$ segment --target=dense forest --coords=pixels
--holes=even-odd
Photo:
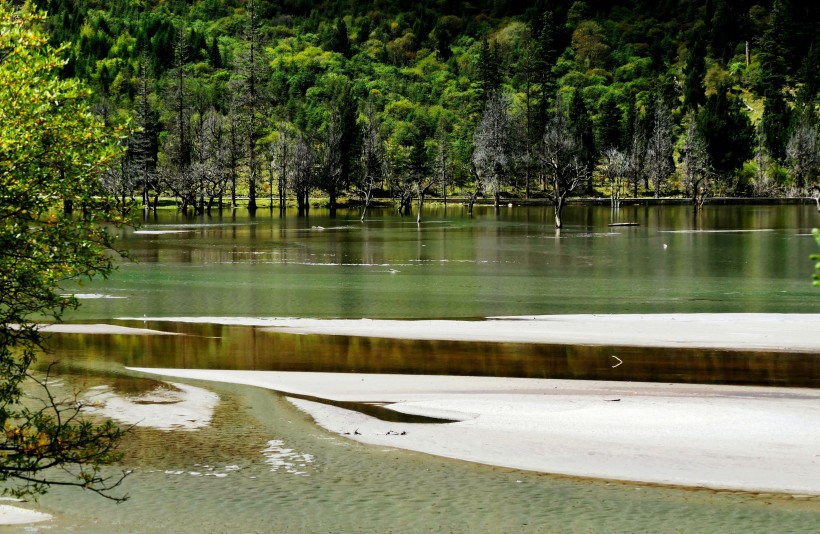
[[[710,196],[808,196],[818,193],[818,111],[820,84],[820,4],[793,0],[595,1],[478,2],[382,0],[375,1],[269,0],[43,0],[39,7],[47,11],[52,43],[67,45],[63,76],[80,78],[94,87],[94,111],[105,123],[129,125],[124,158],[104,176],[105,186],[124,206],[139,198],[146,207],[156,206],[159,197],[173,197],[184,212],[202,213],[246,199],[249,210],[295,201],[302,213],[319,197],[333,209],[343,202],[360,202],[366,210],[372,198],[392,199],[403,213],[429,196],[469,199],[545,198],[560,208],[570,196],[633,197],[686,196],[698,207]]]

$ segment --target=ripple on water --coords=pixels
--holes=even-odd
[[[50,524],[57,532],[72,531],[90,534],[116,532],[363,532],[367,533],[466,532],[774,532],[809,532],[820,523],[820,503],[793,499],[628,485],[548,476],[433,457],[418,453],[367,446],[318,430],[313,421],[275,393],[250,387],[207,384],[222,399],[214,414],[212,425],[195,432],[138,430],[126,449],[128,465],[150,465],[126,479],[125,489],[133,498],[119,506],[84,492],[55,489],[40,500],[44,511],[56,516]],[[292,464],[292,470],[309,472],[310,476],[281,476],[288,471],[284,464]],[[224,473],[227,477],[204,476],[204,473]],[[284,462],[277,468],[268,459]],[[167,469],[183,474],[165,474]]]

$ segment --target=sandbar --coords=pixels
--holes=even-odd
[[[455,422],[426,424],[386,422],[355,411],[293,397],[290,401],[313,418],[318,425],[330,431],[364,443],[404,449],[497,466],[555,474],[681,486],[820,496],[820,391],[810,389],[511,378],[203,370],[137,368],[142,372],[181,378],[246,384],[321,399],[379,403],[395,411],[448,419]]]
[[[482,320],[415,320],[199,317],[130,318],[134,320],[166,321],[256,326],[271,331],[301,334],[314,334],[433,340],[604,345],[790,351],[812,351],[820,353],[820,314],[704,313],[700,314],[593,314],[493,317]]]
[[[20,525],[45,521],[52,519],[51,515],[33,510],[10,505],[2,504],[0,507],[0,526],[9,525]],[[14,499],[2,499],[5,500],[16,500]]]
[[[105,324],[87,324],[56,323],[39,325],[40,331],[49,333],[70,334],[105,335],[180,335],[173,332],[167,332],[151,329],[127,327],[117,325]]]

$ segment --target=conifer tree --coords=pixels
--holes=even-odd
[[[738,102],[729,96],[729,90],[726,86],[718,88],[715,94],[708,96],[705,104],[697,118],[698,128],[706,143],[707,150],[714,169],[718,177],[729,178],[746,161],[751,158],[753,153],[754,129],[748,116],[740,110]]]

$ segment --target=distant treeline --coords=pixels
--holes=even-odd
[[[181,209],[201,212],[244,195],[253,210],[262,196],[283,204],[290,197],[305,211],[312,195],[322,194],[333,209],[340,198],[358,198],[366,205],[374,195],[393,197],[401,211],[428,195],[547,197],[559,207],[571,195],[628,196],[689,196],[697,207],[707,195],[806,196],[818,191],[818,98],[820,91],[820,3],[791,1],[536,1],[525,7],[510,0],[487,2],[385,0],[376,2],[337,2],[302,0],[89,1],[49,0],[39,6],[48,11],[53,43],[71,43],[63,76],[81,78],[95,87],[95,111],[104,122],[129,124],[126,156],[105,178],[106,187],[124,203],[141,196],[146,207],[162,194],[177,197]]]

